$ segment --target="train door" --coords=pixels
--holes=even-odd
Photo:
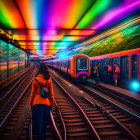
[[[97,60],[94,60],[93,63],[93,69],[97,63]]]
[[[114,61],[116,64],[116,66],[117,64],[120,69],[120,57],[115,57],[111,59],[112,67],[113,68]],[[113,73],[112,71],[111,79],[113,82],[114,84]],[[118,84],[120,84],[120,78],[118,78]]]
[[[60,70],[61,72],[62,62],[62,61],[60,61]]]
[[[90,61],[91,73],[93,73],[93,60]]]
[[[70,61],[66,60],[66,71],[67,75],[68,73],[69,62]]]
[[[129,78],[129,57],[127,56],[122,56],[120,60],[120,82],[126,84],[128,84]]]
[[[111,78],[111,74],[108,72],[104,71],[104,66],[106,61],[107,65],[110,65],[110,58],[104,58],[103,73],[102,71],[103,75],[104,78],[105,78],[107,74],[107,76],[106,80],[104,79],[104,80],[108,82],[110,82]]]
[[[138,73],[138,59],[137,55],[132,55],[132,79],[138,80],[136,79],[138,79],[138,75],[137,77]]]
[[[113,75],[113,70],[110,74],[110,82],[114,83],[112,82],[114,82]],[[114,61],[112,57],[110,61],[110,67],[111,65],[113,69],[113,61]]]
[[[101,80],[102,69],[100,68],[102,68],[101,63],[101,59],[99,59],[98,62],[98,66],[99,76],[99,80]]]
[[[103,64],[103,59],[101,59],[101,68],[100,66],[101,70],[100,79],[102,82],[103,78],[103,66],[104,62]]]

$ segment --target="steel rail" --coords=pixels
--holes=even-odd
[[[16,102],[9,112],[3,120],[1,124],[0,125],[0,131],[2,129],[4,125],[12,114],[16,107],[19,103],[26,92],[30,86],[32,82],[32,79],[30,82],[26,87]]]
[[[50,112],[51,120],[51,121],[53,128],[54,131],[57,139],[60,140],[62,140],[62,138],[59,132],[55,123],[54,118],[52,114],[52,112]]]
[[[129,96],[125,94],[124,94],[121,92],[116,91],[112,89],[105,87],[99,84],[98,87],[103,88],[101,89],[107,90],[107,91],[117,95],[117,96],[121,96],[126,99],[130,101],[135,103],[136,104],[140,106],[140,99],[135,98],[131,96]],[[95,83],[95,85],[96,85],[96,84]]]
[[[32,63],[31,67],[29,67],[18,77],[17,77],[16,81],[17,80],[22,77],[29,71],[33,68],[34,65]],[[14,83],[12,82],[14,81],[12,81],[7,84],[1,87],[0,86],[0,91],[3,91],[4,89]],[[17,83],[17,82],[13,84],[16,85]],[[0,97],[0,102],[2,100]]]
[[[22,79],[23,81],[23,78],[27,76],[26,74],[27,74],[33,70],[31,66],[30,70],[28,70],[22,75],[18,78],[19,80],[13,85],[15,86],[11,86],[13,87],[1,98],[0,97],[0,102],[2,102],[10,93],[18,84]],[[20,77],[21,79],[19,79]],[[8,84],[8,86],[9,86],[9,85]]]
[[[109,118],[114,121],[117,126],[128,136],[129,136],[131,140],[138,140],[125,126],[121,123],[113,116],[106,110],[103,111],[105,111],[105,115]],[[89,104],[93,106],[93,107],[98,106],[98,109],[99,107],[102,111],[103,110],[100,105],[92,103],[90,100],[85,97],[82,98],[87,101]]]
[[[82,109],[78,104],[67,92],[55,79],[52,75],[52,78],[59,87],[60,88],[62,89],[66,96],[67,95],[69,98],[76,106],[81,113],[88,125],[92,132],[93,137],[97,140],[101,140],[101,139],[95,129],[90,121]]]
[[[66,140],[66,127],[64,121],[62,117],[62,115],[56,102],[55,100],[55,105],[58,109],[60,118],[62,125],[64,133],[63,138],[65,140]]]
[[[100,91],[105,94],[109,96],[111,96],[115,99],[117,99],[122,102],[128,106],[132,107],[133,109],[139,112],[140,112],[140,100],[134,98],[123,94],[119,92],[109,89],[100,85],[97,85],[90,82],[88,80],[88,84],[90,87],[92,83],[92,86],[93,87],[97,90]]]
[[[5,105],[1,108],[0,112],[2,112],[6,107],[11,100],[12,98],[18,90],[28,77],[28,75],[31,75],[29,74],[34,70],[30,71],[30,73],[29,72],[27,76],[26,74],[26,78],[24,80],[23,79],[20,79],[24,81],[22,81],[19,85],[17,89],[16,87],[16,91],[15,89],[14,93],[12,93],[12,94]],[[7,96],[8,96],[8,95],[7,94]]]
[[[29,132],[29,140],[33,140],[33,132],[32,134],[33,130],[32,121],[32,115],[30,119]]]
[[[131,112],[116,104],[111,101],[103,96],[92,90],[87,87],[86,87],[82,85],[80,85],[80,89],[81,87],[84,91],[88,92],[102,100],[108,103],[112,106],[118,109],[119,110],[120,110],[129,116],[138,123],[140,124],[140,116],[137,115],[132,113],[133,112]]]
[[[54,131],[57,139],[59,140],[63,140],[63,139],[60,134],[56,125],[55,122],[52,112],[51,110],[50,113],[50,118],[52,125]],[[33,140],[33,131],[32,120],[32,116],[30,119],[29,132],[29,140]],[[56,101],[55,104],[57,107]],[[60,114],[60,111],[59,112]],[[64,123],[64,122],[63,121],[63,123]],[[65,128],[65,127],[64,126],[64,128]]]
[[[91,93],[89,94],[93,94],[97,97],[108,103],[112,106],[120,110],[129,116],[135,121],[139,124],[140,124],[140,116],[137,115],[129,111],[118,105],[114,103],[110,100],[101,95],[96,92],[92,90],[87,87],[86,87],[81,84],[76,86],[79,87],[79,88],[84,90],[85,91]],[[72,83],[77,84],[76,80],[75,82],[71,77],[69,77],[66,75],[69,79],[71,82]],[[58,72],[62,75],[62,73],[58,70],[52,67],[51,66],[52,69]]]

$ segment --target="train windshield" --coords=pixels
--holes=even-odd
[[[80,70],[88,70],[88,59],[86,58],[80,57],[82,58],[78,58],[77,63],[78,61],[77,65],[77,69]]]

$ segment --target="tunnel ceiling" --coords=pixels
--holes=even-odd
[[[29,50],[30,52],[39,56],[46,57],[51,57],[57,55],[57,53],[64,51],[72,46],[77,44],[87,39],[92,35],[96,35],[99,32],[103,32],[110,27],[115,25],[119,23],[125,19],[137,13],[140,8],[140,0],[0,0],[0,23],[1,29],[7,32],[11,35],[13,40],[15,40],[19,43],[20,47],[27,51]]]

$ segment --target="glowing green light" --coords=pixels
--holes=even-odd
[[[103,0],[105,1],[101,0],[97,0],[93,5],[91,9],[90,9],[79,23],[77,27],[78,28],[83,28],[87,26],[96,16],[103,12],[104,12],[105,9],[109,6],[110,0]]]

